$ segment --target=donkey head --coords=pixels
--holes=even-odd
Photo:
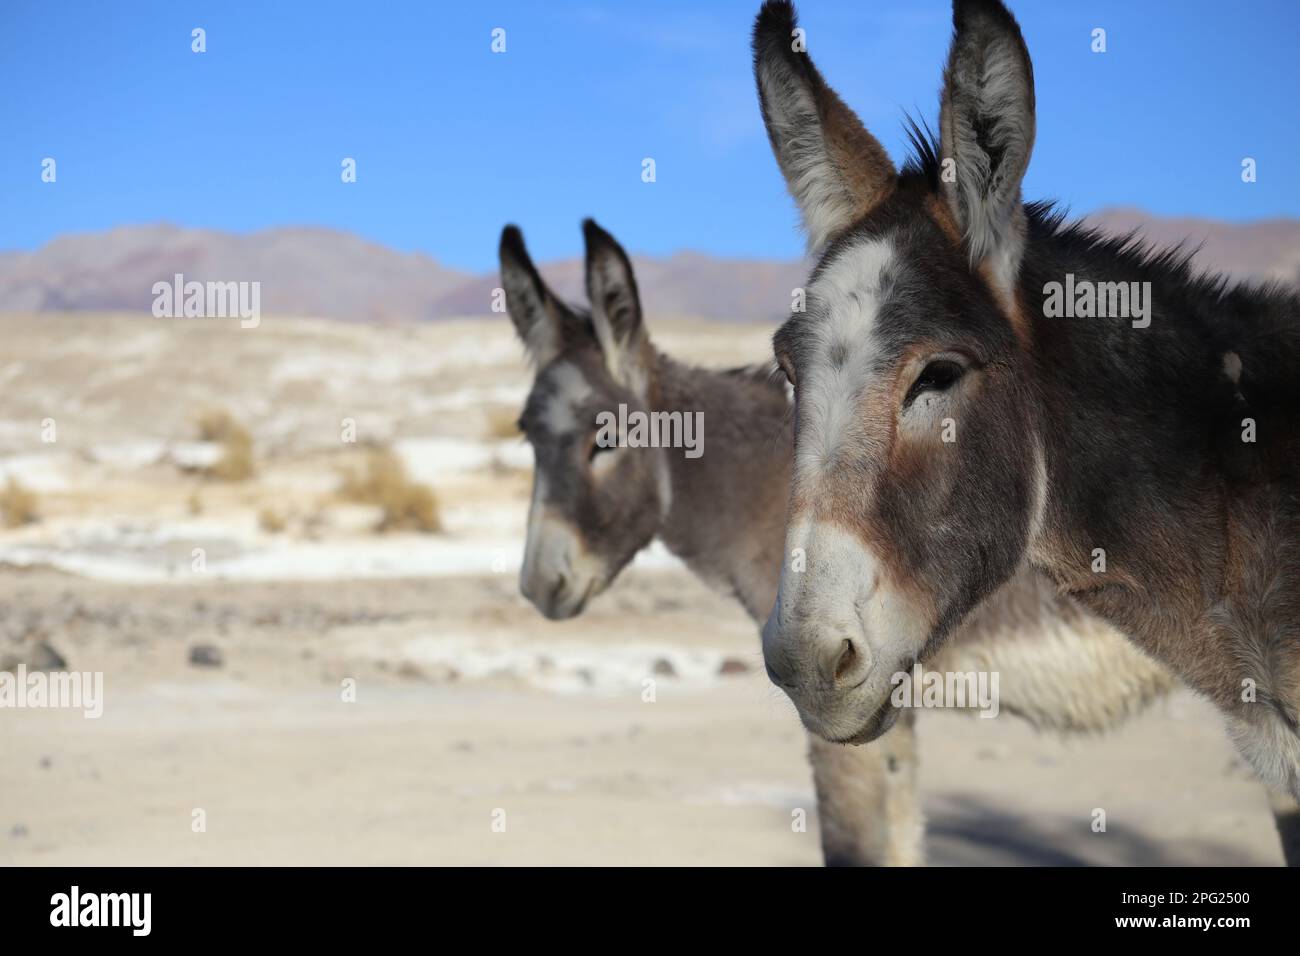
[[[830,740],[862,742],[883,733],[897,717],[890,691],[915,661],[934,650],[973,607],[1011,576],[1024,554],[1041,499],[1035,439],[1026,398],[1022,321],[1015,292],[1027,225],[1019,193],[1034,137],[1034,94],[1030,60],[1014,17],[996,0],[956,0],[954,37],[944,78],[939,155],[918,135],[919,160],[897,172],[884,150],[824,80],[805,52],[794,49],[795,12],[787,2],[769,2],[758,16],[754,34],[755,72],[764,119],[779,166],[802,214],[816,266],[806,288],[806,310],[790,317],[773,338],[776,357],[795,389],[795,464],[779,597],[762,635],[769,675],[791,695],[807,727]]]
[[[653,384],[653,353],[644,330],[641,307],[629,259],[616,240],[589,219],[584,224],[587,292],[592,305],[590,314],[566,306],[545,285],[527,253],[519,228],[506,226],[500,243],[500,268],[509,314],[535,370],[535,379],[518,424],[534,450],[535,470],[524,560],[520,577],[521,592],[549,619],[563,619],[577,615],[655,535],[668,504],[667,465],[662,448],[609,447],[597,441],[599,412],[616,412],[620,404],[645,412]]]

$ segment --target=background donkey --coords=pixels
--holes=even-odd
[[[774,383],[770,367],[717,371],[684,366],[651,345],[628,257],[606,232],[591,222],[585,224],[590,314],[562,303],[541,280],[515,227],[503,231],[500,256],[509,314],[537,372],[520,423],[535,452],[536,471],[521,589],[548,618],[572,617],[608,585],[637,552],[657,536],[705,582],[735,595],[756,622],[767,616],[778,584],[792,442],[786,388]],[[1001,670],[1001,706],[1041,728],[1061,732],[1096,732],[1118,725],[1172,685],[1166,673],[1110,629],[1062,598],[1041,577],[1026,573],[975,614],[944,653],[941,666],[955,671]],[[909,864],[921,862],[922,820],[916,788],[916,751],[909,717],[868,747],[843,747],[809,736],[824,855],[830,864]],[[696,460],[662,447],[602,449],[594,442],[596,414],[622,403],[638,409],[704,412],[708,424],[706,453]]]
[[[938,148],[917,136],[919,158],[897,173],[883,149],[824,81],[805,52],[793,48],[794,14],[788,2],[767,3],[754,33],[756,81],[771,143],[819,259],[807,289],[807,313],[793,316],[774,336],[775,355],[796,389],[796,447],[785,551],[807,549],[809,572],[786,570],[763,639],[770,674],[790,694],[807,726],[832,739],[869,741],[898,717],[889,699],[895,676],[934,656],[960,624],[1028,562],[1218,705],[1240,750],[1269,784],[1300,797],[1300,522],[1296,411],[1300,409],[1300,303],[1293,291],[1239,287],[1191,274],[1185,257],[1067,226],[1046,205],[1022,205],[1019,191],[1036,131],[1032,67],[1016,21],[997,0],[958,0],[942,98]],[[1111,314],[1097,301],[1066,319],[1048,301],[1055,287],[1135,282],[1149,292],[1145,314]]]

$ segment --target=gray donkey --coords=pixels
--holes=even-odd
[[[955,0],[953,38],[943,78],[938,142],[916,135],[916,157],[900,170],[823,78],[800,42],[792,5],[774,0],[763,7],[754,29],[755,78],[771,146],[803,217],[816,265],[808,283],[806,307],[774,335],[774,352],[795,391],[795,451],[782,582],[762,639],[769,675],[792,697],[806,726],[831,740],[869,742],[900,717],[890,689],[920,661],[931,664],[1004,585],[1033,569],[1216,704],[1241,755],[1279,792],[1300,799],[1300,304],[1293,288],[1244,286],[1193,273],[1186,257],[1070,225],[1046,203],[1022,203],[1021,190],[1036,132],[1032,61],[1016,21],[999,0]],[[1078,288],[1078,311],[1058,308],[1061,288]],[[789,565],[794,551],[807,554],[807,573]]]
[[[548,619],[575,617],[656,535],[705,582],[735,596],[756,623],[766,618],[777,592],[793,449],[788,391],[770,365],[722,371],[686,366],[654,349],[649,339],[629,258],[615,240],[591,220],[584,224],[589,312],[569,307],[549,290],[531,261],[519,230],[511,225],[501,234],[500,261],[509,314],[537,373],[519,424],[535,452],[536,466],[521,589]],[[1095,732],[1115,727],[1173,685],[1166,672],[1036,576],[1028,573],[1014,581],[967,623],[934,666],[959,671],[1001,671],[1001,707],[1040,728],[1060,732]],[[824,857],[829,865],[910,865],[922,863],[923,824],[916,787],[917,757],[910,711],[870,746],[844,747],[808,735]],[[622,404],[639,411],[703,412],[708,428],[707,452],[695,459],[669,448],[607,446],[598,440],[597,416]]]

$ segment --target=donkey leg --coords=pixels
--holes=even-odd
[[[827,866],[909,866],[922,865],[924,824],[917,787],[917,754],[912,711],[905,711],[892,729],[867,746],[834,745],[809,734],[809,758],[813,771],[824,860]]]
[[[1285,862],[1288,867],[1300,867],[1300,803],[1292,796],[1278,793],[1269,788],[1270,800]]]

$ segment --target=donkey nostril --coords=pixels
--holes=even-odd
[[[551,589],[549,595],[549,602],[552,606],[558,602],[561,594],[565,588],[567,580],[562,574],[556,580],[554,585]]]
[[[856,662],[857,655],[851,640],[845,639],[843,643],[843,647],[834,669],[834,680],[837,684],[852,670]]]
[[[838,656],[835,660],[833,671],[832,684],[841,685],[849,682],[860,676],[864,671],[869,670],[870,657],[859,650],[853,639],[845,638],[842,643]]]

